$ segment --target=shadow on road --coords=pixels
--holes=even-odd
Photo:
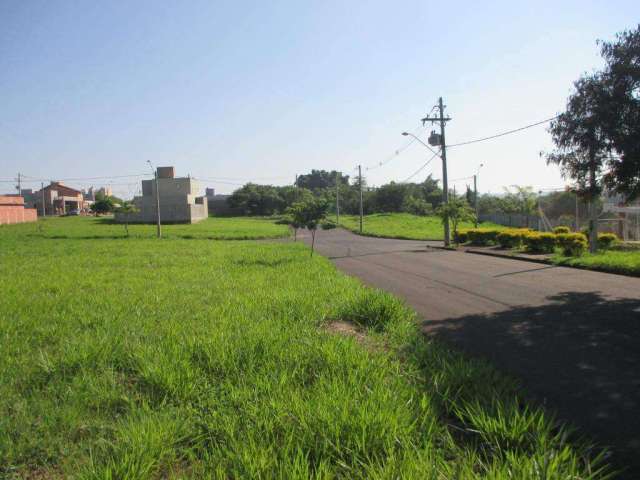
[[[457,347],[469,354],[487,359],[499,369],[520,379],[528,395],[573,424],[584,434],[611,448],[615,466],[628,469],[625,478],[640,478],[640,342],[640,300],[634,299],[605,300],[598,292],[581,293],[566,292],[547,298],[552,304],[536,307],[522,307],[485,315],[472,315],[425,323],[424,328],[428,334]]]

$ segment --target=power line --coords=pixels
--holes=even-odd
[[[535,123],[534,123],[518,128],[490,136],[472,140],[458,143],[457,144],[447,145],[448,148],[462,146],[480,142],[493,139],[514,133],[530,128],[547,123],[556,119],[560,116],[558,115]]]
[[[417,170],[412,174],[400,183],[406,183],[414,177],[424,169],[432,160],[438,156],[439,156],[439,153],[435,153],[434,155]]]
[[[398,149],[391,155],[382,161],[376,164],[372,164],[368,166],[364,166],[366,171],[374,170],[381,167],[385,165],[394,159],[411,146],[416,140],[413,136],[407,143]],[[418,136],[424,132],[426,128],[422,126],[418,126],[413,132],[413,134]]]
[[[54,181],[75,181],[96,180],[100,180],[120,178],[126,178],[139,177],[150,176],[150,174],[139,174],[121,175],[117,175],[94,177],[86,177],[66,178],[62,178]],[[43,178],[38,178],[26,175],[22,175],[24,178],[33,179],[30,181],[35,182],[50,181],[49,179]]]

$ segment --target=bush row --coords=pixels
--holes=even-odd
[[[556,227],[553,233],[539,232],[528,229],[508,229],[504,230],[488,229],[470,229],[457,231],[454,240],[458,243],[469,243],[476,246],[498,245],[509,249],[525,247],[526,251],[533,253],[553,253],[557,247],[561,248],[564,255],[571,256],[579,256],[586,251],[588,244],[587,236],[583,233],[571,233],[567,227]],[[598,236],[598,249],[605,250],[609,248],[618,240],[615,234],[601,232]]]

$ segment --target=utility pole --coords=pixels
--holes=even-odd
[[[478,206],[478,202],[477,181],[477,174],[474,174],[473,178],[474,184],[474,199],[475,219],[475,228],[478,228],[478,214],[479,210]]]
[[[157,238],[161,238],[162,234],[161,233],[161,224],[160,203],[158,183],[158,176],[157,169],[155,169],[149,160],[146,162],[150,165],[154,172],[155,187],[156,195],[156,209],[157,231]]]
[[[336,224],[339,225],[340,210],[339,209],[339,172],[336,172],[335,178],[336,184]]]
[[[361,165],[358,166],[359,184],[359,194],[360,198],[359,215],[359,231],[362,235],[363,227],[363,187],[362,182]]]
[[[21,196],[21,173],[18,173],[17,182],[18,183],[17,188],[18,192],[18,196]]]
[[[44,183],[42,181],[41,185],[41,189],[42,207],[42,216],[44,217],[46,216],[45,199]]]
[[[577,192],[575,192],[575,231],[579,233],[579,198]]]
[[[442,97],[440,97],[437,107],[439,110],[439,115],[434,117],[428,116],[422,119],[423,126],[428,121],[440,124],[440,137],[437,145],[441,146],[441,151],[443,179],[443,202],[445,206],[448,205],[448,182],[446,156],[445,123],[452,119],[449,117],[444,117],[444,107]],[[444,242],[445,246],[450,246],[450,232],[449,219],[445,217],[444,224]],[[430,138],[429,144],[434,145]]]

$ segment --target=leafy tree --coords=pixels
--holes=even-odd
[[[285,205],[279,194],[278,188],[270,185],[260,185],[249,183],[234,192],[227,200],[230,207],[240,209],[246,215],[266,216],[281,212],[285,209]]]
[[[127,201],[123,201],[120,207],[116,208],[115,211],[123,215],[124,219],[124,224],[125,228],[126,236],[129,237],[129,232],[128,228],[129,220],[130,215],[138,212],[138,209],[134,203]]]
[[[334,171],[317,170],[313,169],[310,174],[300,175],[298,176],[296,185],[302,188],[306,188],[313,191],[332,187],[335,188],[336,184],[336,175],[339,179],[341,186],[349,186],[349,176],[333,170]]]
[[[607,161],[609,169],[603,180],[608,187],[633,199],[640,195],[640,24],[635,29],[621,32],[613,42],[600,42],[602,56],[605,61],[605,68],[600,77],[605,93],[597,111],[597,119],[601,125],[611,150],[619,155],[610,155]]]
[[[109,213],[114,210],[114,203],[111,197],[105,197],[100,200],[96,200],[91,206],[91,211],[99,215]]]
[[[288,213],[292,218],[292,225],[296,225],[300,228],[307,228],[312,233],[312,243],[311,256],[313,256],[315,244],[315,236],[317,228],[321,221],[325,219],[328,211],[328,205],[324,200],[313,198],[305,201],[296,203],[288,209]]]
[[[402,206],[402,211],[416,215],[421,216],[425,216],[429,215],[433,213],[433,209],[430,203],[421,198],[410,195],[404,199]]]
[[[507,188],[505,190],[507,194],[505,200],[507,205],[512,206],[517,210],[514,212],[506,212],[509,213],[518,213],[526,217],[528,225],[529,216],[534,215],[536,211],[537,203],[537,196],[532,187],[528,186],[523,186],[513,185],[514,190],[513,191]]]
[[[466,221],[474,221],[475,216],[473,211],[464,199],[453,197],[449,199],[448,203],[440,206],[436,211],[437,214],[441,219],[444,225],[448,220],[452,227],[453,231],[453,238],[457,238],[458,223]]]
[[[401,212],[405,199],[408,195],[408,189],[406,185],[391,182],[378,188],[375,192],[375,201],[377,211],[384,212]]]
[[[547,155],[547,162],[559,165],[563,176],[574,180],[576,191],[592,203],[589,227],[590,250],[594,253],[597,248],[597,224],[594,203],[598,200],[602,187],[601,180],[609,152],[608,144],[599,115],[606,95],[601,80],[601,74],[584,75],[574,84],[576,90],[569,98],[566,111],[560,114],[558,118],[551,123],[550,130],[556,150]]]

